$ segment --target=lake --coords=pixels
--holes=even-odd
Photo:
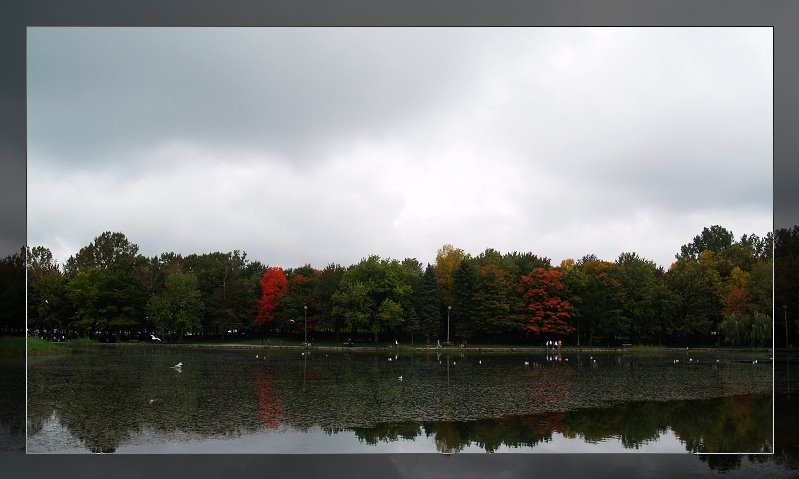
[[[772,452],[773,366],[768,353],[679,350],[651,352],[567,352],[554,356],[537,349],[522,353],[438,353],[434,350],[415,353],[325,351],[201,348],[156,345],[90,347],[73,354],[28,359],[27,452],[32,453],[295,453],[471,453],[634,452],[696,453],[723,452],[754,453]]]

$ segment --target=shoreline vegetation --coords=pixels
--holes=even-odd
[[[85,346],[100,345],[97,341],[90,340],[85,338],[78,338],[68,342],[54,342],[32,336],[27,338],[20,336],[0,336],[0,357],[14,357],[29,356],[43,356],[65,354],[70,354]]]
[[[641,353],[652,352],[685,351],[685,348],[671,347],[600,347],[576,346],[564,347],[559,350],[552,350],[542,346],[498,345],[460,347],[456,346],[443,347],[412,346],[402,346],[398,348],[389,344],[376,346],[354,346],[312,345],[308,347],[301,345],[264,345],[233,343],[205,344],[199,343],[175,344],[163,346],[170,346],[198,348],[241,349],[276,349],[300,350],[378,352],[376,351],[401,353],[414,352],[479,353],[540,353],[547,352],[555,354],[601,352],[632,352]],[[748,352],[770,352],[772,348],[697,347],[688,349],[692,351],[720,351],[729,352],[733,351]]]
[[[398,346],[390,343],[371,344],[367,345],[355,343],[351,346],[329,342],[306,345],[292,341],[279,340],[263,344],[257,340],[166,343],[139,342],[135,341],[120,343],[103,343],[89,339],[81,338],[62,343],[52,342],[34,337],[27,337],[27,356],[36,356],[67,354],[94,347],[135,348],[141,347],[158,348],[229,349],[318,351],[412,353],[431,353],[531,353],[564,354],[614,352],[646,353],[651,352],[675,352],[686,351],[686,348],[655,345],[638,345],[622,347],[578,346],[564,346],[560,350],[548,348],[544,346],[527,345],[476,344],[463,347],[456,345],[438,347],[434,346],[402,344]],[[0,337],[0,357],[24,356],[26,351],[23,337]],[[700,347],[689,347],[688,351],[714,352],[772,352],[772,348],[760,347],[741,348],[737,347]],[[786,350],[777,347],[776,351]]]

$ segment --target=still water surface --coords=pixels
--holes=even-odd
[[[770,452],[772,448],[772,365],[767,354],[676,351],[649,353],[566,353],[555,357],[539,352],[508,354],[409,354],[312,351],[203,349],[160,346],[112,346],[28,361],[28,453],[116,452],[123,453],[277,453],[496,452]]]

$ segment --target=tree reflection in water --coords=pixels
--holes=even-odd
[[[463,422],[445,421],[420,423],[425,436],[433,438],[438,451],[444,453],[459,452],[470,446],[476,446],[487,452],[494,452],[503,447],[514,449],[533,448],[542,443],[551,441],[555,432],[566,438],[580,438],[589,443],[597,443],[617,438],[625,448],[636,449],[658,440],[670,428],[685,446],[686,452],[697,453],[726,452],[769,452],[771,448],[771,397],[764,396],[740,396],[705,400],[627,403],[605,408],[596,408],[567,412],[556,412]],[[370,428],[357,428],[351,429],[361,441],[369,445],[419,437],[420,424],[413,422],[380,424]],[[747,418],[742,425],[736,426],[736,417]],[[704,418],[701,425],[694,421],[699,416]]]
[[[281,424],[284,418],[284,409],[277,395],[271,373],[260,371],[256,371],[255,376],[256,390],[259,401],[257,412],[258,417],[266,429],[277,429]]]
[[[34,452],[57,451],[57,446],[48,443],[41,426],[54,418],[90,452],[114,452],[120,445],[229,439],[266,432],[325,430],[329,436],[344,432],[353,433],[365,448],[382,443],[430,438],[439,452],[450,453],[477,448],[490,453],[503,450],[524,451],[554,440],[578,440],[595,444],[614,439],[630,450],[656,443],[669,429],[684,444],[686,452],[771,452],[771,393],[749,393],[697,399],[692,397],[706,380],[711,390],[749,390],[768,373],[735,364],[722,372],[712,368],[678,368],[657,366],[668,361],[605,357],[597,367],[545,357],[462,356],[437,358],[434,354],[393,358],[389,363],[384,355],[330,354],[270,354],[268,358],[253,359],[254,354],[230,351],[194,351],[153,347],[128,350],[111,348],[29,366],[28,436]],[[686,399],[654,400],[664,381],[678,381],[682,373],[694,381]],[[169,368],[180,355],[185,365],[181,375]],[[707,459],[712,467],[723,467],[723,460]]]

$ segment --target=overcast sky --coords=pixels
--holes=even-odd
[[[61,263],[104,231],[121,231],[147,255],[243,250],[253,259],[274,266],[353,264],[369,254],[433,262],[437,250],[447,242],[475,256],[489,246],[500,251],[530,251],[558,262],[591,253],[611,261],[624,251],[634,251],[666,268],[682,246],[708,225],[724,225],[738,237],[747,232],[763,235],[772,228],[772,30],[768,28],[45,28],[28,28],[28,243],[47,246]]]

